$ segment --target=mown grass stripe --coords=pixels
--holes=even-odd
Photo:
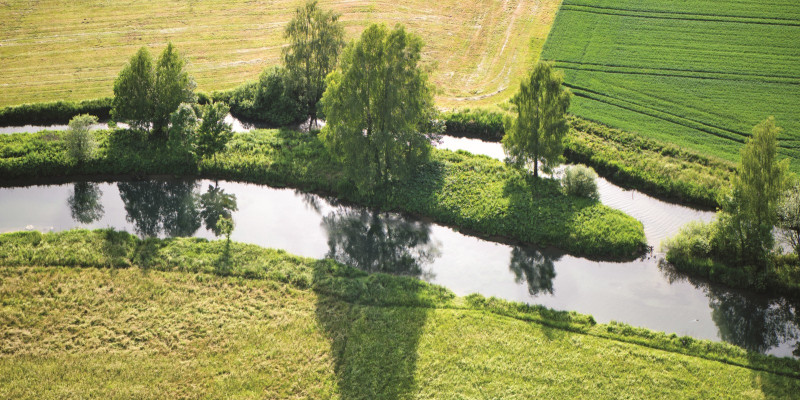
[[[656,19],[667,19],[688,21],[717,22],[749,24],[784,26],[800,26],[800,21],[774,18],[762,18],[738,16],[686,13],[667,11],[638,10],[584,5],[575,5],[563,4],[562,10],[591,13],[596,14],[639,18]]]

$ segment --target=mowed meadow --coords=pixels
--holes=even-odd
[[[785,131],[779,138],[780,154],[792,158],[792,171],[800,172],[800,2],[793,0],[744,1],[738,0],[696,0],[688,2],[667,2],[659,0],[564,0],[541,58],[555,61],[558,68],[565,70],[566,82],[576,95],[570,111],[579,116],[732,161],[738,161],[740,147],[757,123],[773,114]]]
[[[11,0],[0,3],[0,106],[59,100],[79,100],[110,96],[114,79],[130,56],[141,46],[148,46],[156,54],[171,40],[190,60],[189,70],[202,91],[229,89],[256,78],[267,67],[279,64],[284,28],[301,0],[248,1],[241,0],[177,1],[149,0],[125,1],[85,0],[73,1],[51,0],[37,1]],[[391,2],[335,0],[320,2],[322,7],[342,13],[348,39],[354,38],[370,23],[383,22],[390,26],[401,23],[425,40],[424,61],[432,69],[431,79],[440,88],[436,102],[444,108],[495,104],[512,96],[524,72],[537,60],[561,0],[494,0],[477,2],[412,0]]]

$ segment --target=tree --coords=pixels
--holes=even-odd
[[[200,121],[195,112],[191,104],[183,103],[170,115],[169,143],[172,148],[180,150],[190,154],[194,152],[197,139],[197,130],[200,124]]]
[[[172,43],[169,43],[155,65],[147,48],[142,47],[123,69],[114,84],[114,99],[112,103],[112,115],[115,120],[126,121],[135,129],[146,131],[152,130],[156,137],[166,138],[170,115],[184,102],[192,103],[196,101],[193,93],[195,86],[194,82],[185,70],[185,61],[177,53]]]
[[[316,124],[317,116],[317,106],[325,90],[325,77],[334,70],[341,50],[344,44],[344,29],[339,21],[340,15],[333,12],[320,9],[316,0],[310,0],[297,9],[294,17],[285,28],[284,36],[290,40],[289,46],[283,49],[283,60],[307,116],[312,124]]]
[[[120,121],[127,121],[135,129],[148,130],[152,122],[153,110],[152,95],[155,82],[152,57],[146,47],[141,47],[123,69],[115,80],[113,89],[114,95],[111,114],[114,119]]]
[[[170,41],[161,55],[155,68],[155,80],[153,96],[153,132],[158,136],[166,137],[170,116],[178,107],[182,103],[192,103],[196,101],[194,94],[195,84],[193,80],[185,70],[185,61],[177,52]]]
[[[795,184],[789,190],[785,192],[780,201],[777,208],[778,226],[783,232],[784,236],[789,242],[798,256],[800,256],[800,185]]]
[[[86,114],[82,114],[74,117],[69,122],[69,128],[66,134],[66,141],[69,158],[81,163],[91,158],[93,154],[96,145],[94,136],[90,131],[90,127],[98,122],[98,117]]]
[[[226,103],[218,102],[205,106],[201,123],[198,132],[197,152],[200,157],[214,156],[216,161],[216,154],[224,149],[227,143],[233,135],[231,125],[223,121],[229,112],[229,108]]]
[[[544,171],[549,173],[561,161],[563,153],[563,139],[569,129],[566,117],[566,112],[570,104],[571,92],[562,86],[563,74],[554,70],[554,65],[550,62],[539,62],[526,79],[521,82],[519,91],[511,100],[518,113],[518,117],[507,117],[504,124],[506,134],[502,141],[504,150],[511,163],[519,167],[525,167],[532,163],[534,175],[538,177],[539,162],[541,163]]]
[[[389,32],[385,25],[371,25],[362,34],[359,40],[351,43],[344,50],[340,70],[330,74],[327,79],[328,87],[322,98],[323,108],[327,117],[327,124],[322,133],[323,140],[334,156],[343,164],[345,172],[361,191],[369,191],[380,185],[384,186],[392,180],[401,178],[429,156],[430,143],[436,136],[436,132],[426,131],[435,114],[432,93],[426,74],[419,65],[422,42],[418,36],[406,33],[403,27],[399,25]]]
[[[777,162],[777,137],[782,130],[776,126],[772,116],[754,127],[752,136],[741,150],[741,159],[731,192],[721,200],[722,212],[719,221],[723,243],[720,247],[724,252],[736,254],[739,264],[765,268],[766,258],[774,243],[773,228],[777,222],[777,209],[779,200],[785,189],[787,182],[788,160]]]

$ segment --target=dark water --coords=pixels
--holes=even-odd
[[[28,229],[61,230],[77,227],[123,229],[144,236],[193,236],[214,238],[215,221],[221,216],[232,215],[236,225],[231,239],[316,258],[329,257],[366,270],[415,276],[448,287],[460,296],[475,293],[593,315],[599,322],[618,321],[661,331],[705,339],[723,340],[755,351],[789,357],[800,339],[800,318],[794,305],[783,299],[758,296],[687,279],[663,265],[660,253],[629,263],[596,262],[534,247],[509,246],[464,235],[451,229],[394,214],[377,213],[367,209],[340,205],[334,200],[290,190],[243,183],[199,181],[146,181],[109,183],[82,183],[18,188],[0,188],[0,232]],[[659,201],[635,191],[626,191],[600,178],[599,187],[602,202],[642,220],[649,243],[657,248],[662,239],[674,235],[683,224],[693,220],[711,220],[713,214]],[[499,144],[445,137],[440,147],[503,158]]]

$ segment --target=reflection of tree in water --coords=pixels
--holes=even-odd
[[[712,319],[719,330],[720,337],[724,341],[755,352],[763,353],[783,343],[797,341],[798,337],[800,321],[796,313],[797,307],[782,298],[768,298],[752,294],[747,294],[711,285],[706,282],[687,276],[677,271],[662,259],[658,266],[671,283],[686,280],[695,287],[704,291],[709,299],[709,305],[712,309]],[[796,348],[800,343],[795,343]]]
[[[772,301],[765,299],[750,298],[738,293],[726,290],[709,287],[707,291],[712,311],[712,317],[719,330],[722,340],[731,343],[749,350],[762,353],[785,342],[797,340],[797,329],[794,308],[784,301]]]
[[[89,224],[102,218],[104,214],[104,209],[100,200],[102,196],[102,192],[98,184],[89,182],[76,182],[73,187],[73,192],[68,199],[68,204],[71,211],[71,215],[74,220],[83,224]]]
[[[141,181],[139,182],[119,182],[118,187],[127,215],[127,221],[134,224],[135,230],[140,236],[153,237],[163,234],[168,237],[191,236],[200,228],[204,219],[207,228],[216,234],[216,221],[221,217],[229,217],[232,211],[236,211],[236,200],[234,195],[225,194],[223,189],[210,187],[209,192],[201,196],[197,190],[198,184],[193,181]],[[214,225],[208,225],[211,220]]]
[[[323,225],[329,236],[328,242],[329,248],[328,256],[340,262],[368,272],[380,272],[429,278],[431,273],[423,269],[440,255],[439,244],[431,239],[430,224],[407,220],[397,215],[354,209],[340,208],[323,218]]]
[[[533,248],[515,246],[512,251],[511,260],[509,268],[515,275],[515,281],[518,283],[527,282],[529,293],[534,296],[541,294],[553,294],[553,280],[556,275],[554,265],[560,258],[560,256],[549,255]]]
[[[226,218],[230,219],[232,216],[232,212],[238,210],[236,198],[235,194],[227,194],[223,189],[216,186],[209,185],[208,191],[200,196],[200,201],[201,209],[200,214],[207,229],[213,232],[215,236],[220,236],[221,233],[217,224],[219,218]]]

